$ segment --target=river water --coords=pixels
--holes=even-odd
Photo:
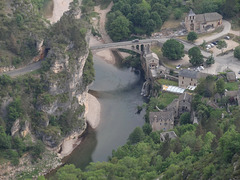
[[[142,105],[144,100],[140,94],[143,81],[140,75],[132,72],[130,68],[120,68],[107,63],[96,56],[94,56],[95,80],[90,89],[90,93],[97,97],[101,105],[101,121],[99,126],[94,130],[89,128],[86,136],[81,143],[68,158],[64,160],[67,164],[75,164],[75,166],[84,169],[90,162],[107,161],[109,156],[111,156],[113,149],[125,144],[130,133],[138,126],[142,126],[144,123],[144,117],[145,112],[141,112],[140,114],[136,114],[138,105]]]

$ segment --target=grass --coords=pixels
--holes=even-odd
[[[160,84],[165,85],[167,85],[178,86],[178,82],[166,79],[159,79],[157,80]]]
[[[183,18],[184,20],[184,18],[186,14],[183,14],[181,18],[177,20],[175,19],[173,14],[171,14],[167,21],[165,21],[161,28],[162,29],[176,29],[180,27],[180,23]]]
[[[225,83],[225,89],[227,89],[228,91],[232,91],[240,89],[239,88],[240,83],[238,82],[229,82]]]
[[[151,46],[151,51],[155,53],[155,55],[156,53],[159,58],[162,57],[162,52],[160,47],[158,46]]]
[[[172,93],[164,92],[162,93],[158,96],[158,100],[161,102],[159,103],[165,107],[171,103],[174,99],[179,98],[177,97],[179,96]]]

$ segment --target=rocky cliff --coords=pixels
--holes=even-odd
[[[92,82],[94,78],[94,74],[92,56],[88,49],[86,38],[87,33],[90,29],[87,22],[75,16],[79,14],[80,7],[78,1],[74,1],[71,5],[71,10],[63,15],[60,21],[51,25],[41,19],[38,14],[34,14],[34,6],[29,5],[29,2],[19,1],[12,10],[12,18],[17,18],[17,23],[13,26],[18,26],[19,33],[14,36],[18,36],[20,44],[15,43],[13,49],[10,48],[11,43],[15,42],[15,37],[9,42],[9,46],[0,46],[1,52],[14,52],[13,58],[7,65],[12,64],[14,58],[18,58],[28,57],[28,60],[18,62],[22,65],[32,61],[41,47],[45,46],[45,57],[42,63],[42,68],[35,72],[18,77],[13,79],[7,76],[0,76],[0,82],[1,86],[0,95],[0,130],[1,136],[7,137],[0,144],[0,158],[6,159],[6,163],[0,163],[0,179],[6,179],[15,178],[16,174],[22,173],[27,165],[27,171],[31,172],[37,170],[37,173],[51,169],[59,165],[59,161],[56,157],[56,153],[60,150],[63,143],[70,139],[77,140],[79,135],[84,132],[86,125],[86,121],[84,117],[85,108],[84,103],[86,100],[88,88],[88,84]],[[28,12],[29,17],[23,15],[18,7],[23,7],[28,6],[31,7]],[[23,50],[29,55],[22,54],[18,54],[18,48]],[[42,154],[44,150],[40,144],[44,144],[47,149],[46,153]],[[4,27],[6,32],[11,34],[8,26]],[[37,27],[40,23],[42,27],[40,31]],[[0,33],[1,41],[5,37]],[[0,60],[0,66],[4,67],[4,64]],[[34,23],[35,15],[39,18]],[[27,20],[33,23],[24,24]],[[28,37],[27,42],[23,39]],[[24,37],[19,35],[24,33]],[[37,159],[42,158],[41,162]],[[26,42],[27,46],[22,44]],[[54,156],[51,151],[55,154]]]

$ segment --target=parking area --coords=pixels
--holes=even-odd
[[[221,52],[225,52],[233,49],[239,45],[238,43],[234,41],[229,38],[230,39],[224,38],[226,39],[220,39],[216,41],[213,41],[207,44],[206,46],[206,50],[209,52],[213,53],[213,55],[217,55],[223,53]],[[217,45],[220,40],[224,40],[226,42],[227,46],[226,48],[220,49],[217,48]]]

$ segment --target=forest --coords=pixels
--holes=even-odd
[[[231,18],[235,16],[239,17],[240,7],[240,0],[190,0],[186,1],[178,0],[113,0],[114,4],[111,11],[108,15],[108,20],[106,26],[108,33],[112,39],[112,40],[117,41],[127,40],[132,35],[145,35],[150,36],[154,32],[160,30],[163,23],[173,14],[175,18],[181,20],[184,13],[188,13],[191,8],[194,12],[198,14],[200,13],[217,12],[223,15],[224,18]]]

